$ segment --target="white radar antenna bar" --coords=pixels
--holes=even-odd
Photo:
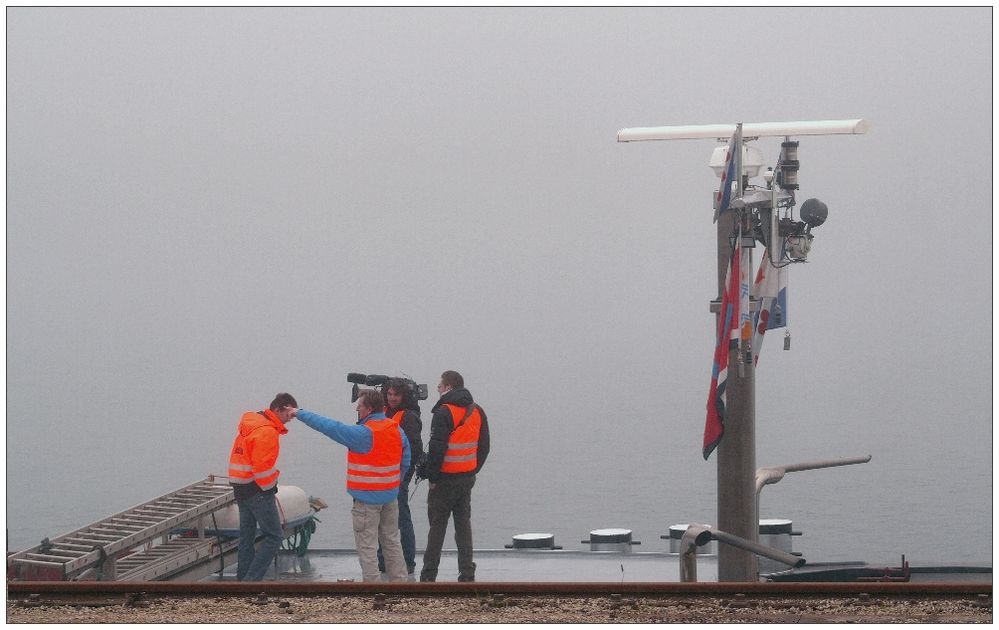
[[[868,123],[862,119],[846,120],[800,121],[785,122],[743,123],[743,138],[812,135],[826,135],[865,134],[868,130]],[[736,124],[711,124],[709,125],[694,125],[651,127],[640,127],[621,129],[617,136],[618,142],[648,141],[653,140],[711,139],[730,138],[735,130]]]

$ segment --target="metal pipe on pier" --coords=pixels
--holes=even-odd
[[[724,544],[719,546],[719,552],[726,546],[736,547],[748,553],[762,556],[796,568],[805,564],[805,559],[783,551],[764,546],[758,543],[705,525],[691,524],[681,540],[680,553],[680,582],[696,582],[696,547],[705,545],[713,539]]]

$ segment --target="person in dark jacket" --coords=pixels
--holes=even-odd
[[[473,582],[476,566],[473,561],[471,519],[471,491],[478,473],[486,461],[490,445],[486,414],[473,400],[471,393],[465,388],[462,376],[456,371],[444,371],[437,389],[441,397],[434,407],[426,463],[422,473],[430,482],[427,501],[430,526],[420,579],[423,583],[436,581],[442,548],[449,518],[453,515],[458,556],[459,582]]]
[[[423,459],[422,427],[421,412],[413,388],[402,378],[390,378],[383,387],[386,400],[385,416],[396,421],[403,430],[409,440],[412,464],[401,483],[398,497],[400,538],[408,573],[413,574],[416,568],[415,553],[415,532],[408,501],[409,485],[417,466]],[[380,546],[378,552],[379,569],[384,572],[384,561]]]

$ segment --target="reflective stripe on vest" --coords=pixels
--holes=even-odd
[[[474,403],[469,407],[464,407],[448,404],[444,405],[451,411],[453,424],[456,428],[451,433],[441,469],[442,473],[461,473],[474,471],[477,466],[477,459],[478,441],[481,424],[481,415]],[[462,423],[467,413],[469,417]]]
[[[363,455],[348,450],[347,463],[346,485],[348,489],[365,491],[394,489],[399,487],[401,479],[402,439],[397,423],[390,419],[380,419],[366,421],[362,426],[372,431],[372,449]]]
[[[230,460],[228,476],[231,484],[244,484],[253,483],[252,472],[252,466],[247,464],[239,464],[231,462]]]

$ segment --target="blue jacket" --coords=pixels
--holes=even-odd
[[[370,451],[373,445],[372,431],[362,426],[369,420],[386,419],[385,413],[374,413],[367,416],[354,425],[348,425],[306,410],[299,409],[296,416],[302,423],[336,441],[346,446],[349,450],[359,454],[364,454]],[[369,491],[348,489],[348,494],[362,502],[370,504],[385,504],[397,499],[398,488],[388,490]],[[403,479],[411,463],[410,445],[405,433],[400,427],[403,449],[400,474]]]

